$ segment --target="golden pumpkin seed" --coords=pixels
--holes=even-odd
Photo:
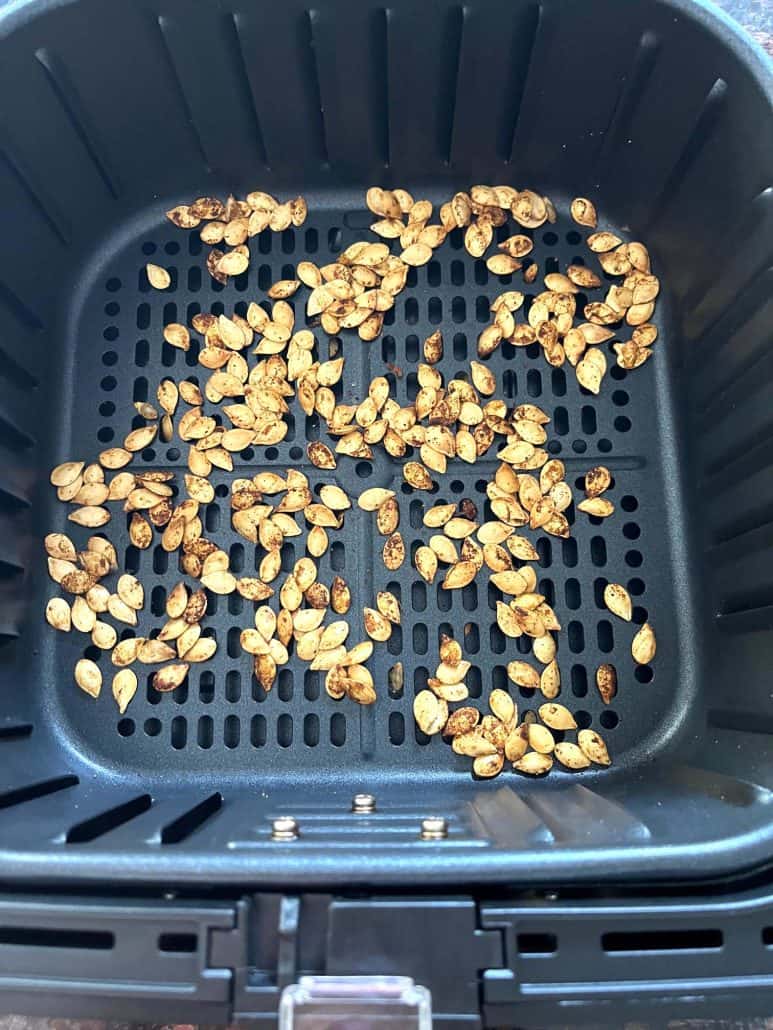
[[[528,742],[530,747],[536,752],[543,754],[549,754],[553,752],[555,745],[555,741],[553,736],[549,729],[545,726],[534,723],[528,727]]]
[[[631,647],[632,656],[637,664],[650,664],[656,653],[656,640],[654,631],[649,623],[645,622],[636,634],[633,639]]]
[[[590,497],[580,501],[577,505],[577,509],[589,515],[601,518],[606,518],[614,513],[615,507],[613,503],[607,499],[602,497]]]
[[[110,521],[111,516],[109,511],[103,507],[87,505],[72,512],[68,515],[68,520],[85,527],[92,528],[98,528]]]
[[[506,691],[497,688],[492,691],[489,697],[489,706],[493,714],[504,724],[508,724],[518,717],[515,705],[511,697]]]
[[[133,575],[127,574],[123,574],[118,581],[116,589],[118,595],[125,604],[136,610],[142,609],[144,602],[144,590],[141,584]]]
[[[112,694],[121,715],[124,714],[129,704],[135,695],[138,687],[138,682],[136,674],[130,669],[124,668],[115,674],[112,681]]]
[[[553,760],[550,755],[532,751],[517,760],[513,762],[513,767],[518,771],[530,775],[541,775],[548,772],[552,768]]]
[[[472,582],[477,574],[478,568],[477,564],[470,560],[461,560],[450,567],[442,584],[443,589],[460,589]],[[417,568],[419,568],[418,563],[418,551],[417,554]]]
[[[358,504],[360,508],[366,511],[376,511],[384,501],[394,496],[394,491],[389,489],[375,487],[364,490],[358,499]]]
[[[540,685],[540,674],[535,668],[524,661],[520,660],[515,660],[508,663],[507,669],[508,677],[517,685],[529,689],[537,689]]]
[[[491,778],[496,776],[501,772],[504,762],[504,754],[496,752],[496,754],[479,756],[473,759],[473,772],[475,776],[482,778]]]
[[[187,352],[190,348],[190,335],[188,330],[185,326],[178,323],[170,323],[164,327],[163,333],[165,341],[173,347]]]
[[[542,720],[549,728],[561,731],[571,729],[575,729],[577,725],[572,713],[564,706],[557,703],[547,703],[541,705],[538,710],[539,716]]]
[[[564,741],[556,744],[553,753],[555,759],[567,768],[574,769],[583,769],[589,767],[591,763],[589,759],[578,745],[571,742]]]
[[[632,602],[629,593],[622,585],[614,583],[608,583],[604,590],[604,601],[609,611],[626,621],[631,621],[632,617]]]
[[[611,765],[611,759],[606,745],[602,738],[595,731],[588,729],[583,729],[578,732],[577,738],[577,742],[584,755],[592,762],[596,764],[607,766]]]
[[[403,467],[403,475],[405,482],[415,489],[422,490],[428,490],[432,489],[433,481],[427,469],[420,463],[413,461],[409,461]]]
[[[76,596],[72,604],[71,615],[72,626],[77,630],[84,633],[91,633],[96,623],[96,613],[91,609],[83,596]]]
[[[448,707],[446,702],[439,698],[431,690],[421,690],[414,699],[413,708],[414,718],[420,730],[430,736],[441,732],[448,721]]]
[[[557,697],[560,692],[560,672],[556,660],[551,660],[543,669],[539,677],[539,687],[543,696],[549,700]]]
[[[392,623],[378,611],[372,608],[367,607],[363,609],[363,620],[366,633],[373,639],[382,642],[388,640],[392,632]]]
[[[70,605],[62,598],[56,597],[49,600],[47,604],[45,613],[47,622],[55,629],[65,632],[69,632],[72,624]]]
[[[96,663],[88,659],[81,659],[75,664],[74,675],[76,684],[85,692],[94,698],[99,697],[102,684],[102,675],[100,670]]]
[[[148,281],[154,289],[163,290],[167,289],[171,284],[171,277],[168,271],[162,267],[152,263],[146,263],[146,272]]]

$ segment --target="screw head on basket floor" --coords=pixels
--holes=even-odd
[[[272,827],[271,838],[275,841],[291,841],[295,840],[299,837],[300,833],[299,825],[293,817],[287,816],[282,816],[275,818],[272,822]]]

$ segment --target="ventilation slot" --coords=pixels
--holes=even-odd
[[[121,805],[117,806],[72,827],[66,834],[65,842],[69,844],[88,843],[117,828],[150,809],[152,805],[152,797],[148,794],[144,794]]]
[[[723,933],[719,930],[695,930],[672,930],[621,932],[613,932],[602,935],[601,942],[603,950],[609,953],[619,953],[634,954],[639,952],[702,951],[719,950],[723,944]]]
[[[112,950],[115,945],[114,933],[73,929],[62,929],[23,927],[0,927],[0,946],[68,949],[89,950]]]
[[[519,955],[543,955],[552,954],[557,951],[558,943],[556,935],[548,933],[523,933],[517,935],[517,946]]]
[[[215,793],[209,797],[171,823],[164,827],[161,833],[161,843],[165,845],[180,843],[188,838],[222,807],[223,800],[221,793]]]
[[[80,779],[73,775],[67,775],[12,790],[0,795],[0,810],[50,795],[78,784]]]
[[[158,939],[158,947],[161,952],[177,954],[188,954],[197,952],[198,948],[198,935],[190,933],[162,933]]]
[[[32,724],[19,724],[5,727],[0,727],[0,742],[10,740],[15,740],[27,738],[32,734],[33,728]]]

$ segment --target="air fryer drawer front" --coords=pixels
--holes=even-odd
[[[166,1020],[275,1026],[282,996],[305,977],[332,977],[367,1001],[399,977],[409,978],[429,996],[434,1027],[540,1027],[556,1021],[557,1012],[571,1022],[619,1025],[623,1019],[657,1019],[766,1015],[773,1007],[773,893],[761,890],[718,897],[696,894],[688,898],[573,898],[554,892],[516,899],[476,899],[467,895],[349,898],[327,894],[257,894],[234,901],[202,902],[167,899],[126,902],[108,898],[69,899],[41,896],[0,900],[0,1005],[7,1011],[154,1022]]]

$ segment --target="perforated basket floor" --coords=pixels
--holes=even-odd
[[[191,668],[189,682],[170,695],[153,691],[147,671],[125,716],[120,717],[108,693],[95,703],[75,688],[68,672],[82,651],[84,637],[58,634],[54,646],[42,650],[43,682],[54,685],[48,703],[66,740],[90,762],[141,775],[143,782],[176,777],[245,777],[263,784],[334,777],[356,787],[388,778],[470,778],[470,764],[439,738],[427,739],[413,726],[412,699],[434,670],[440,632],[455,635],[473,666],[467,678],[473,703],[484,705],[491,687],[510,689],[524,712],[541,701],[507,681],[506,663],[529,650],[528,641],[507,640],[493,618],[498,592],[482,579],[453,593],[421,582],[409,559],[398,573],[385,570],[373,516],[353,509],[319,565],[323,582],[342,575],[352,588],[352,641],[362,637],[361,612],[379,589],[391,589],[402,602],[403,622],[386,645],[377,645],[371,663],[380,699],[370,708],[328,698],[321,674],[293,657],[268,696],[258,685],[238,641],[241,628],[251,624],[254,605],[237,596],[211,597],[205,632],[219,640],[215,660]],[[539,585],[564,624],[558,640],[563,702],[573,710],[579,725],[601,731],[615,759],[611,777],[655,753],[677,728],[694,685],[680,658],[680,571],[683,567],[677,491],[667,484],[673,464],[667,367],[669,346],[665,299],[659,306],[661,332],[655,360],[627,375],[613,364],[598,398],[580,388],[571,369],[551,369],[535,347],[501,346],[490,362],[508,404],[533,400],[551,415],[549,451],[564,460],[572,483],[596,462],[612,469],[615,515],[604,522],[570,511],[571,540],[530,533],[540,554]],[[61,456],[90,456],[121,439],[136,417],[132,401],[152,398],[162,377],[203,382],[208,373],[197,364],[197,342],[186,355],[163,342],[162,327],[173,320],[188,323],[197,311],[241,311],[306,256],[322,265],[366,230],[368,213],[355,209],[311,214],[305,228],[254,239],[250,271],[224,288],[209,279],[199,236],[157,223],[135,235],[103,261],[72,322],[72,407],[62,411]],[[439,326],[445,337],[444,378],[468,375],[478,333],[489,318],[489,302],[510,283],[528,291],[520,277],[493,277],[466,253],[455,232],[428,265],[412,272],[380,339],[369,344],[346,332],[340,343],[347,362],[339,393],[346,402],[362,400],[373,375],[387,374],[401,404],[413,399],[422,340]],[[401,466],[378,449],[373,463],[342,458],[333,474],[308,465],[305,441],[326,436],[316,417],[305,419],[293,403],[290,433],[280,445],[237,455],[234,476],[293,466],[306,470],[314,487],[335,480],[353,497],[369,485],[393,486],[401,503],[401,529],[411,554],[430,535],[420,519],[428,503],[472,498],[483,517],[496,448],[474,466],[453,461],[431,499],[402,485]],[[138,633],[161,626],[165,591],[181,578],[177,562],[156,544],[143,553],[129,545],[125,516],[117,510],[108,530],[129,570],[140,576],[148,599]],[[629,654],[634,627],[610,616],[601,599],[607,581],[625,583],[635,603],[634,624],[650,618],[659,632],[656,663],[636,669]],[[230,528],[229,475],[215,470],[216,500],[201,513],[206,532],[229,551],[233,570],[256,569],[256,550]],[[536,232],[534,256],[545,273],[588,258],[577,229],[565,218]],[[146,450],[135,464],[185,472],[185,446],[176,441]],[[594,685],[595,668],[608,660],[618,667],[619,694],[607,708]],[[163,293],[149,289],[143,268],[148,259],[170,268],[173,286]],[[404,692],[392,697],[387,688],[388,668],[398,660],[404,664]],[[303,554],[305,535],[284,544],[284,570]],[[67,530],[64,507],[53,501],[47,525]],[[328,336],[318,331],[320,354],[327,357]],[[304,290],[294,304],[302,324]]]

